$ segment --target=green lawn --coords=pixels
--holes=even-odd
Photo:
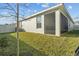
[[[39,34],[26,32],[22,32],[18,33],[20,34],[20,39],[19,37],[20,41],[20,55],[25,55],[23,56],[28,55],[33,55],[35,56],[38,55],[36,56],[41,55],[48,55],[46,56],[51,55],[49,56],[54,55],[58,56],[61,55],[59,56],[66,55],[71,55],[71,56],[75,54],[75,51],[76,49],[79,45],[79,31],[70,31],[72,32],[67,32],[63,34],[62,35],[61,37],[51,36],[50,36]],[[0,50],[0,55],[16,55],[16,50],[17,52],[16,48],[17,50],[16,44],[17,46],[16,39],[16,33],[9,33],[5,34],[0,34],[0,38],[3,37],[7,37],[8,39],[8,47],[4,48],[4,49],[3,53],[1,49]]]

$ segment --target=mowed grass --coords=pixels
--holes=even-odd
[[[19,37],[20,47],[19,45],[20,49],[20,55],[27,56],[25,55],[30,56],[28,55],[33,56],[45,56],[43,55],[50,56],[71,56],[75,55],[75,51],[79,45],[79,31],[70,31],[72,32],[67,32],[61,35],[61,37],[51,36],[40,34],[34,33],[24,32],[20,32],[19,34],[20,36]],[[8,37],[8,40],[9,46],[4,49],[4,54],[2,55],[16,55],[17,48],[16,47],[17,43],[16,42],[16,33],[10,33],[6,34],[0,34],[0,37],[4,36]],[[1,49],[0,51],[1,52]],[[1,53],[0,54],[1,56]]]
[[[6,39],[8,42],[7,41],[8,45],[8,46],[2,49],[0,46],[0,56],[7,56],[11,55],[12,56],[17,55],[17,42],[16,38],[10,35],[10,33],[5,34],[7,33],[3,34],[0,34],[0,39],[4,38],[3,37],[8,39]]]

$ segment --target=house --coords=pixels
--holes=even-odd
[[[19,26],[21,30],[22,29],[26,32],[31,32],[45,34],[52,34],[58,36],[60,36],[62,33],[73,30],[74,26],[74,22],[71,17],[64,5],[65,4],[61,4],[57,5],[53,7],[47,9],[37,13],[27,17],[23,20],[19,22]],[[14,24],[12,24],[0,25],[0,33],[11,32],[15,32],[16,30],[16,23]]]
[[[52,34],[58,36],[59,36],[64,32],[73,30],[73,27],[74,23],[70,15],[67,10],[63,4],[60,4],[55,6],[42,11],[32,15],[26,18],[20,22],[21,26],[21,28],[25,30],[27,32],[31,32],[45,34]]]

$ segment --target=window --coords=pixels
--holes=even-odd
[[[36,28],[41,28],[41,16],[37,16],[36,19]]]

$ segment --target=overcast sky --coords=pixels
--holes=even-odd
[[[56,3],[30,3],[25,5],[27,6],[25,8],[22,3],[21,5],[20,3],[20,15],[26,15],[26,17],[36,13],[43,10],[51,7],[56,5]],[[65,3],[65,6],[70,14],[74,21],[79,20],[79,3]],[[1,17],[0,20],[0,24],[13,23],[15,19],[15,18],[12,17],[6,18]],[[10,13],[15,15],[16,14],[12,11],[5,9],[7,10],[3,9],[5,10],[1,9],[0,10],[0,15],[9,15],[9,13]],[[16,10],[16,4],[10,4],[15,10]],[[0,4],[0,8],[6,6],[6,4]]]

